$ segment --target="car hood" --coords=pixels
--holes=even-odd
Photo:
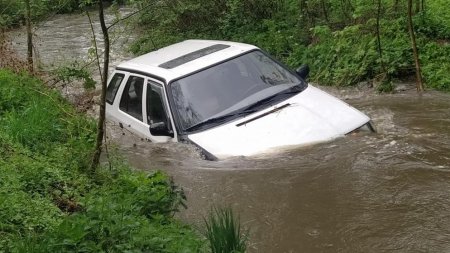
[[[328,141],[344,135],[367,123],[370,119],[366,115],[338,99],[313,86],[309,85],[304,91],[290,98],[270,107],[247,116],[207,130],[186,136],[193,142],[217,158],[223,158],[231,156],[247,156],[274,151],[283,146],[298,145],[304,145]]]

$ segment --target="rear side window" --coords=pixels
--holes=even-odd
[[[124,78],[124,74],[120,74],[118,73],[114,75],[109,84],[107,88],[106,95],[106,100],[109,104],[113,104],[116,94],[121,83]]]
[[[141,121],[143,120],[142,111],[142,98],[143,92],[144,78],[134,76],[130,76],[127,82],[122,95],[120,103],[120,110],[124,111],[133,117]]]

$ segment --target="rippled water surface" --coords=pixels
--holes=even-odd
[[[199,223],[212,205],[229,205],[239,212],[244,225],[250,229],[251,247],[253,252],[450,252],[450,95],[432,92],[419,96],[413,91],[400,94],[380,96],[369,95],[346,101],[370,115],[379,133],[345,137],[329,143],[282,151],[280,153],[248,158],[235,158],[217,162],[202,161],[193,150],[179,144],[159,145],[136,142],[138,146],[124,145],[123,150],[132,164],[141,169],[161,168],[175,178],[186,190],[189,208],[181,214],[186,220]]]
[[[146,143],[128,134],[114,129],[111,136],[130,163],[142,170],[161,169],[171,175],[186,191],[188,209],[181,212],[180,217],[190,223],[201,226],[203,217],[213,205],[230,206],[240,214],[243,226],[249,229],[251,252],[450,252],[450,95],[436,92],[427,92],[420,96],[412,89],[393,95],[376,95],[371,91],[344,91],[329,90],[370,116],[379,133],[349,136],[329,143],[285,150],[256,157],[238,157],[215,162],[202,160],[194,148],[183,144],[158,144]],[[40,28],[41,35],[51,42],[41,42],[38,50],[49,59],[84,58],[90,44],[89,29],[85,17],[78,15],[58,16]],[[129,58],[121,46],[115,46],[114,59]],[[16,45],[20,50],[21,36],[17,33],[13,35]],[[131,36],[125,33],[125,39]]]
[[[33,27],[33,37],[35,62],[41,66],[46,70],[54,69],[60,66],[65,66],[77,61],[83,66],[85,62],[91,62],[95,59],[94,54],[93,34],[89,20],[86,14],[67,14],[51,16],[46,22],[38,24]],[[110,40],[112,45],[111,54],[111,67],[126,59],[130,59],[132,55],[127,49],[129,44],[136,36],[136,28],[126,22],[122,22],[110,28]],[[25,58],[27,50],[26,29],[22,28],[10,32],[9,35],[16,50]],[[103,54],[103,38],[96,11],[89,11],[99,49],[99,54]],[[117,15],[110,8],[106,13],[105,17],[107,25],[111,24],[118,18],[122,18],[134,11],[126,8],[121,8]],[[96,65],[92,64],[90,69],[97,70]],[[98,76],[97,72],[93,72],[95,76]]]

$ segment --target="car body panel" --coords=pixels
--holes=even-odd
[[[233,57],[252,50],[258,49],[257,47],[246,44],[234,42],[209,40],[186,40],[146,54],[125,62],[118,65],[117,68],[131,70],[158,76],[170,83],[170,81],[207,67]],[[215,45],[218,44],[222,44],[230,47],[202,57],[181,65],[175,68],[167,69],[159,67],[159,65],[184,55],[206,47]]]
[[[327,141],[343,136],[349,132],[367,123],[370,119],[364,114],[338,99],[320,90],[310,84],[307,89],[297,95],[266,109],[229,123],[197,133],[188,135],[189,139],[216,157],[223,158],[230,156],[248,156],[270,151],[278,147],[296,145],[304,145]],[[259,115],[265,115],[241,126],[240,123],[253,119]],[[264,114],[284,105],[285,107],[272,113]]]

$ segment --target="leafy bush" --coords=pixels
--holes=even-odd
[[[361,81],[371,79],[388,85],[393,79],[408,77],[414,74],[415,70],[410,40],[406,22],[406,1],[381,1],[380,16],[380,35],[382,54],[380,58],[377,37],[377,1],[366,0],[344,1],[333,0],[329,1],[315,0],[304,1],[286,0],[279,1],[257,0],[248,1],[238,0],[208,1],[192,0],[174,1],[165,0],[157,2],[154,7],[142,15],[140,21],[142,26],[147,28],[141,38],[134,43],[131,50],[137,54],[142,54],[185,39],[192,38],[230,40],[254,44],[264,49],[293,68],[305,63],[311,64],[311,80],[328,85],[354,85]],[[431,58],[444,59],[447,55],[447,47],[450,37],[450,18],[447,0],[431,0],[426,2],[425,7],[414,5],[415,13],[414,20],[418,43],[421,56],[425,80],[429,87],[448,91],[447,65],[438,67]],[[152,0],[137,0],[141,7]]]
[[[85,89],[94,89],[96,84],[96,83],[93,79],[91,74],[80,62],[76,61],[73,62],[66,65],[60,66],[56,69],[53,72],[57,79],[61,80],[63,83],[68,84],[76,80],[81,81],[83,81],[83,85]],[[85,64],[86,66],[89,64]]]
[[[345,85],[352,85],[357,83],[365,78],[369,77],[373,70],[372,68],[377,66],[377,55],[375,39],[363,33],[361,26],[350,26],[341,31],[333,32],[326,27],[316,27],[314,32],[315,38],[318,42],[309,46],[304,56],[304,61],[309,63],[313,70],[311,78],[316,81],[324,84]],[[360,34],[359,38],[354,34]],[[314,59],[313,61],[308,59]]]
[[[423,65],[423,73],[425,81],[430,87],[440,90],[449,91],[450,89],[450,60],[450,43],[441,44],[434,42],[425,44],[422,48],[422,53],[420,59]]]
[[[0,27],[8,27],[14,25],[19,25],[23,20],[23,10],[24,6],[22,2],[22,1],[0,0],[0,6],[1,10],[3,10],[0,14]]]
[[[421,33],[430,38],[439,39],[450,40],[450,14],[448,6],[448,1],[444,0],[433,0],[427,2],[425,12],[421,12],[415,18],[416,28],[419,33]]]
[[[41,81],[25,75],[17,75],[5,70],[0,70],[0,175],[0,251],[11,252],[143,252],[201,252],[204,248],[204,243],[192,229],[180,223],[172,217],[180,206],[184,205],[185,196],[179,188],[161,172],[153,172],[149,175],[133,171],[115,154],[110,167],[103,167],[94,173],[88,171],[95,131],[95,124],[79,114],[56,93],[44,88]]]
[[[54,229],[40,236],[34,236],[13,245],[23,249],[37,248],[44,252],[57,252],[78,251],[96,252],[100,251],[109,252],[140,251],[163,252],[199,252],[203,246],[202,242],[192,230],[171,219],[175,206],[179,197],[178,193],[171,191],[170,183],[162,173],[156,172],[147,176],[143,174],[130,172],[127,168],[117,171],[116,178],[87,193],[81,200],[84,210],[67,217]]]

